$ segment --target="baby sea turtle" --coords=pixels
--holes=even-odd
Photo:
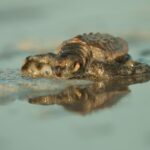
[[[108,34],[95,33],[84,34],[82,35],[78,35],[68,40],[63,42],[58,48],[57,54],[50,53],[32,56],[27,57],[23,66],[22,67],[22,71],[25,75],[33,77],[52,77],[69,79],[70,78],[91,78],[100,79],[104,78],[111,79],[115,76],[128,76],[146,73],[150,72],[150,66],[137,62],[133,61],[128,53],[128,45],[126,41],[119,37],[115,37]]]

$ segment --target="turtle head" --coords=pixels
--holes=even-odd
[[[53,65],[55,65],[55,55],[50,53],[41,55],[30,56],[26,58],[24,63],[21,69],[21,70],[23,74],[23,75],[33,77],[51,77],[53,76],[53,72],[52,71]]]

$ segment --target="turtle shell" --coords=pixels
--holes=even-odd
[[[115,37],[111,35],[107,34],[95,33],[96,34],[92,33],[87,34],[85,33],[81,35],[78,35],[68,40],[63,42],[58,48],[58,53],[61,53],[67,49],[68,49],[71,51],[78,48],[81,48],[86,51],[84,52],[89,52],[89,50],[92,54],[91,56],[94,60],[105,61],[112,61],[114,60],[123,58],[128,52],[128,45],[126,41],[119,37]]]

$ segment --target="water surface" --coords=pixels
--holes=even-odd
[[[95,0],[77,1],[64,0],[60,1],[54,0],[28,0],[24,1],[14,0],[13,2],[9,0],[0,1],[0,75],[0,117],[1,121],[0,136],[0,149],[5,150],[24,150],[59,149],[63,150],[72,149],[72,150],[81,149],[89,150],[94,149],[134,150],[150,150],[150,121],[149,117],[150,109],[149,92],[150,86],[149,82],[131,85],[120,89],[116,89],[115,94],[110,96],[118,96],[113,103],[105,103],[102,108],[99,102],[96,106],[92,103],[85,102],[82,109],[77,110],[69,106],[58,104],[58,101],[53,101],[53,105],[37,105],[29,103],[29,99],[40,96],[55,95],[62,92],[67,97],[68,88],[75,87],[76,96],[80,96],[81,91],[88,92],[92,95],[94,92],[96,96],[96,89],[91,94],[89,88],[84,91],[84,87],[87,87],[92,83],[88,81],[80,81],[76,80],[70,81],[65,81],[50,79],[37,79],[23,78],[20,73],[20,68],[25,57],[32,54],[45,52],[54,50],[60,42],[77,34],[85,32],[107,32],[125,38],[129,43],[130,53],[134,59],[150,64],[150,33],[149,29],[150,25],[150,2],[147,0],[127,0],[125,1],[115,0],[111,2],[107,0]],[[109,95],[102,92],[100,98]]]

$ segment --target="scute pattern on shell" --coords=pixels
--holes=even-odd
[[[61,54],[65,54],[68,55],[68,51],[70,53],[75,53],[75,51],[81,52],[85,54],[83,57],[85,58],[87,53],[89,57],[90,52],[91,54],[90,58],[101,61],[105,62],[109,61],[113,61],[117,59],[123,60],[124,56],[128,54],[128,45],[126,41],[121,38],[112,36],[112,35],[107,34],[95,33],[96,34],[92,33],[87,34],[85,33],[81,35],[78,35],[70,39],[63,42],[58,48],[58,54],[63,55]],[[80,48],[77,48],[78,47]]]
[[[118,37],[116,37],[116,38],[108,34],[95,33],[94,35],[94,33],[90,33],[88,34],[84,33],[83,35],[79,35],[74,38],[79,38],[79,39],[87,44],[92,45],[92,46],[100,48],[105,51],[117,51],[125,49],[123,47],[123,43],[124,41]],[[126,50],[128,49],[127,42],[126,44]]]

